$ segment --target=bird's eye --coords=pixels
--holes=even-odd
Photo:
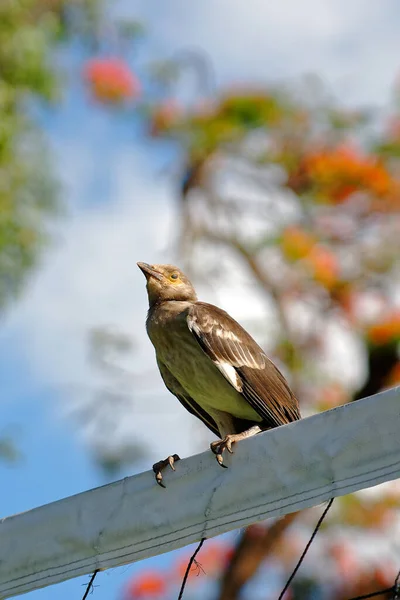
[[[179,274],[177,273],[173,273],[170,275],[170,279],[173,280],[177,280],[179,278]]]

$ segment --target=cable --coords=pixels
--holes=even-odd
[[[178,598],[178,600],[182,599],[188,576],[192,565],[195,560],[196,556],[197,555],[206,539],[207,538],[202,538],[199,543],[195,551],[191,557],[187,566],[184,577],[182,583]]]
[[[311,545],[321,526],[323,521],[332,505],[334,498],[331,498],[327,506],[321,516],[306,546],[295,567],[293,571],[285,585],[278,599],[278,600],[282,600],[285,593],[289,587],[291,583],[302,563]]]
[[[93,586],[93,583],[97,574],[100,570],[101,569],[96,569],[93,573],[90,580],[88,584],[85,592],[83,598],[82,596],[82,600],[86,600],[87,597]]]

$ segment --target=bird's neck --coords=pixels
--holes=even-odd
[[[161,300],[151,304],[148,311],[147,320],[163,324],[175,318],[182,313],[186,313],[193,303],[192,301],[182,300]]]

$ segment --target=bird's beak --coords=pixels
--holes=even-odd
[[[163,280],[163,275],[152,268],[152,266],[146,263],[141,262],[137,262],[137,265],[143,273],[147,279],[151,276],[159,280]]]

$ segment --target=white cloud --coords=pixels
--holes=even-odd
[[[385,0],[379,3],[373,3],[366,0],[316,0],[269,2],[262,0],[235,1],[229,0],[205,0],[195,3],[184,0],[172,0],[163,6],[154,0],[134,4],[125,1],[121,3],[121,12],[141,16],[146,20],[152,43],[160,53],[170,55],[182,48],[199,48],[204,50],[213,62],[219,81],[263,80],[296,78],[305,73],[317,73],[325,79],[343,99],[352,102],[383,102],[387,100],[388,88],[399,68],[400,41],[396,24],[399,18],[400,8],[396,0]]]
[[[159,252],[168,228],[169,213],[166,189],[146,181],[138,181],[132,171],[130,161],[136,158],[131,155],[125,158],[125,165],[121,165],[122,156],[117,155],[113,167],[115,175],[115,202],[75,211],[63,227],[55,249],[47,255],[41,269],[33,279],[22,301],[9,321],[16,326],[30,332],[30,341],[33,346],[29,351],[38,371],[50,375],[53,366],[55,372],[63,371],[67,378],[79,376],[81,369],[70,361],[71,343],[76,343],[84,328],[110,322],[130,329],[137,324],[137,312],[140,311],[143,321],[146,310],[145,291],[142,284],[140,273],[136,266],[136,260]],[[42,356],[44,348],[53,350],[42,365]],[[84,363],[80,351],[78,363]],[[155,210],[157,219],[151,219]]]

